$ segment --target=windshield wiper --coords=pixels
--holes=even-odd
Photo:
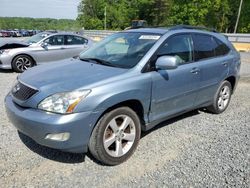
[[[101,59],[95,58],[80,58],[80,60],[89,62],[94,61],[98,64],[109,66],[114,67],[118,67],[118,66],[107,61]]]

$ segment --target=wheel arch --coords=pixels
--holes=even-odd
[[[21,56],[19,55],[24,55],[30,57],[32,60],[34,64],[34,65],[38,65],[37,64],[34,58],[30,55],[26,53],[21,53],[16,55],[12,58],[11,65],[13,70],[13,63],[16,57]]]
[[[232,87],[232,93],[235,89],[236,83],[236,77],[234,76],[230,76],[225,79],[226,81],[230,82],[230,83]]]
[[[103,111],[99,116],[94,126],[93,127],[92,131],[90,135],[92,135],[94,128],[102,117],[103,117],[103,115],[117,108],[122,107],[128,107],[134,111],[138,116],[139,120],[140,118],[141,126],[142,130],[143,128],[143,124],[145,124],[145,118],[144,116],[145,110],[141,101],[137,99],[130,99],[128,100],[122,101],[115,104],[110,105],[110,106]]]
[[[102,113],[100,117],[102,117],[104,114],[109,112],[117,108],[122,107],[128,107],[132,109],[138,116],[141,121],[141,123],[144,123],[145,122],[144,115],[144,108],[142,102],[137,99],[129,99],[131,100],[126,100],[113,105],[109,107]]]

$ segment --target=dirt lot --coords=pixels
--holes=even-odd
[[[250,80],[250,54],[244,53],[242,55],[243,61],[241,74],[243,78],[239,83],[230,105],[227,111],[220,115],[214,115],[201,111],[194,111],[158,125],[155,129],[145,133],[142,138],[138,148],[134,155],[126,162],[118,166],[112,167],[103,166],[97,163],[88,155],[78,155],[61,152],[40,146],[25,136],[18,134],[16,130],[7,119],[4,107],[4,98],[18,74],[8,71],[0,71],[0,144],[0,187],[103,187],[250,187],[250,181]]]

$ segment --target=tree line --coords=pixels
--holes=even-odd
[[[79,26],[80,27],[76,20],[66,19],[61,19],[41,18],[31,18],[11,17],[0,17],[0,29],[17,29],[36,30],[57,30],[70,31],[74,31],[79,30]]]
[[[106,23],[107,29],[114,30],[121,30],[130,26],[132,20],[139,19],[146,20],[150,26],[166,26],[182,24],[198,26],[204,26],[214,28],[221,32],[233,32],[237,18],[238,10],[241,0],[132,0],[81,0],[77,10],[79,14],[77,20],[63,19],[37,18],[22,18],[16,17],[12,18],[6,17],[0,17],[0,29],[25,29],[48,30],[59,30],[76,31],[83,27],[86,29],[104,29],[105,11],[106,8]],[[250,33],[250,0],[243,0],[242,10],[237,31],[239,33]]]
[[[104,27],[105,12],[104,11],[106,6],[106,21],[108,29],[120,30],[130,26],[131,20],[138,19],[146,20],[150,26],[167,26],[181,24],[200,26],[204,26],[214,28],[221,32],[233,32],[237,18],[238,10],[240,4],[240,0],[132,0],[134,1],[126,0],[82,0],[78,8],[79,10],[79,15],[77,20],[81,27],[88,29],[103,29]],[[238,27],[237,32],[242,33],[250,33],[250,0],[244,0]]]

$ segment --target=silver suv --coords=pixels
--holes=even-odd
[[[50,66],[43,66],[35,67],[26,71],[18,77],[17,83],[5,99],[6,108],[9,118],[19,131],[29,136],[39,144],[66,151],[80,153],[90,151],[95,158],[108,165],[116,165],[128,159],[134,152],[139,142],[142,130],[146,131],[165,120],[197,108],[206,108],[211,112],[218,114],[226,110],[239,79],[240,57],[227,38],[216,32],[203,31],[190,27],[178,27],[169,28],[148,28],[127,30],[108,37],[80,55],[80,59],[55,63]]]

